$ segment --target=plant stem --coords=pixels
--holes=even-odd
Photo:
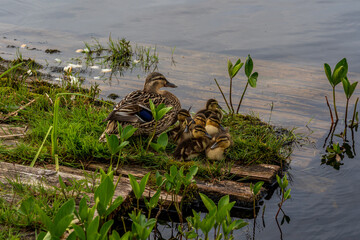
[[[231,110],[226,98],[221,88],[216,79],[215,77],[214,80],[216,82],[217,86],[220,91],[227,106],[229,112],[231,112]]]
[[[155,124],[153,133],[149,141],[146,149],[146,152],[147,154],[150,144],[152,141],[155,135],[158,121],[155,121]]]
[[[327,96],[325,96],[328,108],[329,108],[330,115],[332,124],[334,123],[332,111],[330,106],[328,100]]]
[[[359,96],[356,100],[354,109],[353,114],[353,115],[351,123],[351,127],[354,127],[354,121],[356,113],[357,105],[359,98]]]
[[[232,102],[232,78],[230,78],[230,87],[229,94],[229,98],[231,109],[232,115],[234,112],[234,110]]]
[[[241,104],[245,93],[249,84],[249,83],[248,81],[244,90],[240,100],[238,106],[236,113],[237,115],[240,109]]]
[[[122,152],[120,149],[117,163],[115,170],[115,174],[117,172],[119,165],[119,164],[121,157],[121,152]]]
[[[334,108],[336,119],[337,122],[339,118],[338,117],[337,108],[336,107],[335,92],[335,87],[333,87],[333,100]]]
[[[348,108],[349,98],[347,98],[346,106],[345,117],[345,128],[347,125],[347,120]]]
[[[275,217],[276,220],[277,218],[279,213],[282,207],[282,205],[284,201],[284,191],[282,188],[281,192],[282,190],[282,197],[281,201],[279,205],[279,208]]]

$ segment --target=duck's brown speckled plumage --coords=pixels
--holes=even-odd
[[[167,81],[163,75],[159,73],[151,73],[146,79],[144,89],[131,92],[115,106],[113,110],[104,121],[108,121],[107,127],[99,140],[102,141],[106,140],[105,134],[117,134],[118,132],[117,122],[119,122],[122,126],[131,125],[139,129],[133,135],[148,135],[152,133],[154,129],[155,122],[154,120],[147,122],[136,121],[136,118],[123,120],[123,116],[119,116],[117,112],[131,113],[132,111],[136,111],[140,108],[145,107],[150,109],[149,99],[151,99],[156,106],[163,103],[168,107],[174,107],[157,123],[156,134],[160,134],[177,121],[177,114],[181,107],[180,102],[177,97],[168,91],[158,90],[161,88],[153,89],[148,87],[151,82],[160,81]]]

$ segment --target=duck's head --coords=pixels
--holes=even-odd
[[[212,150],[217,148],[226,149],[231,146],[231,140],[228,134],[222,134],[217,137],[216,136],[215,142],[210,148],[211,150],[212,148]]]
[[[214,110],[221,109],[220,105],[219,105],[217,100],[215,99],[209,99],[206,104],[206,109],[209,110],[213,111]]]
[[[206,126],[210,125],[222,130],[223,131],[225,131],[224,127],[221,125],[221,121],[218,115],[214,114],[211,114],[206,121]]]
[[[191,116],[188,110],[184,109],[180,109],[177,114],[177,118],[180,123],[182,123],[186,121],[186,118],[191,117]]]
[[[178,87],[175,84],[171,83],[165,78],[163,74],[157,72],[153,72],[148,75],[145,81],[144,88],[143,90],[146,92],[152,92],[159,93],[160,88],[165,87],[169,87],[174,88]]]
[[[198,113],[197,115],[196,113],[194,120],[197,125],[200,125],[205,127],[206,123],[206,116],[202,113]]]
[[[193,138],[207,138],[211,139],[212,138],[206,131],[204,126],[199,125],[195,125],[195,126],[192,130],[192,134]]]

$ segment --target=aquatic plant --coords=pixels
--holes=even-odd
[[[286,190],[286,189],[288,185],[288,180],[286,174],[285,174],[283,178],[280,178],[277,174],[276,176],[277,182],[280,188],[281,192],[281,200],[279,204],[279,208],[275,216],[276,221],[278,216],[280,210],[282,210],[282,206],[285,201],[291,198],[290,191],[291,193],[291,189],[290,188]]]
[[[253,215],[255,219],[256,217],[256,200],[257,196],[260,191],[261,188],[264,183],[263,181],[261,181],[257,182],[257,183],[253,185],[254,184],[250,183],[250,188],[252,192],[253,196]]]
[[[162,132],[164,133],[161,133],[157,139],[157,143],[151,142],[150,145],[154,150],[158,152],[162,152],[165,151],[166,147],[168,144],[168,136],[166,132]]]
[[[342,80],[347,74],[348,70],[348,66],[346,58],[344,58],[338,62],[335,67],[333,73],[331,72],[331,68],[328,63],[324,63],[324,67],[325,73],[329,82],[332,87],[333,91],[333,102],[336,119],[337,122],[338,120],[338,114],[336,106],[335,93],[335,88]]]
[[[353,115],[351,123],[349,127],[352,128],[358,126],[359,122],[359,120],[357,108],[357,104],[359,100],[359,96],[356,100],[354,108]]]
[[[149,179],[150,173],[148,173],[141,179],[140,183],[137,182],[135,177],[131,174],[127,175],[129,176],[131,186],[135,196],[137,200],[137,207],[138,211],[140,211],[139,204],[140,199],[142,196],[145,190],[146,185]]]
[[[153,118],[155,122],[154,129],[152,134],[149,139],[146,149],[146,153],[155,135],[158,122],[160,120],[164,117],[166,113],[170,111],[173,108],[171,107],[166,107],[164,103],[162,103],[157,106],[156,107],[150,98],[149,101],[150,107],[152,114]]]
[[[358,83],[359,82],[355,82],[352,84],[351,85],[346,75],[342,80],[343,87],[346,97],[347,101],[346,102],[345,119],[345,131],[346,133],[347,119],[348,111],[348,107],[349,101],[355,90]]]
[[[249,54],[245,62],[245,70],[245,74],[247,78],[247,83],[245,87],[236,110],[236,113],[233,104],[232,98],[233,84],[233,80],[241,68],[244,64],[244,63],[242,63],[240,57],[234,65],[232,63],[229,59],[228,62],[228,72],[230,80],[229,99],[229,103],[227,100],[220,86],[215,77],[214,80],[215,82],[222,95],[227,106],[229,114],[234,114],[234,113],[238,114],[243,100],[244,96],[249,84],[250,84],[251,87],[255,88],[257,83],[258,73],[256,72],[252,73],[253,69],[253,63],[252,59]]]

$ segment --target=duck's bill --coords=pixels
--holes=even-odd
[[[222,131],[226,131],[226,129],[224,128],[225,127],[220,124],[219,126]]]
[[[174,84],[169,82],[167,82],[165,86],[165,87],[176,88],[178,87]]]
[[[209,148],[213,150],[214,149],[218,147],[218,142],[216,142]]]
[[[205,134],[207,135],[204,135],[210,139],[212,139],[212,136],[207,133]]]

